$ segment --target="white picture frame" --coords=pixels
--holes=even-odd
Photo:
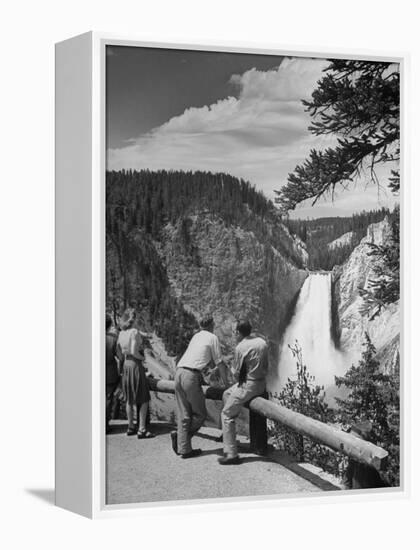
[[[136,513],[143,508],[184,504],[172,502],[107,505],[105,501],[105,436],[104,369],[104,348],[103,320],[105,315],[105,151],[105,47],[112,45],[285,55],[395,61],[400,64],[402,85],[401,116],[402,179],[407,179],[407,149],[405,141],[407,123],[406,102],[406,74],[408,58],[406,54],[378,54],[374,52],[325,50],[321,52],[291,47],[263,45],[257,48],[241,44],[194,44],[143,42],[135,38],[125,38],[109,34],[90,32],[56,44],[56,505],[90,518],[100,518]],[[326,498],[332,502],[342,499],[393,499],[409,495],[409,471],[407,447],[408,405],[409,400],[405,332],[407,314],[404,297],[406,290],[403,286],[402,359],[401,381],[403,409],[401,432],[402,462],[402,487],[383,490],[359,490],[337,494],[325,493],[319,496],[305,495],[305,499],[318,502]],[[406,208],[407,194],[405,190],[401,201],[404,224],[402,266],[405,258]],[[288,503],[295,495],[265,497],[251,500]],[[219,505],[245,506],[249,499],[224,499]],[[188,504],[209,504],[204,499]],[[78,347],[71,344],[77,335]]]

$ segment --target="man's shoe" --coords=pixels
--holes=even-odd
[[[137,429],[135,428],[129,427],[126,432],[127,436],[132,436],[137,434]]]
[[[219,464],[224,465],[238,465],[242,463],[242,461],[239,456],[231,457],[225,456],[218,459]]]
[[[197,456],[201,455],[202,451],[201,449],[193,449],[193,450],[187,453],[181,454],[181,458],[185,459],[197,457]]]
[[[178,449],[177,437],[177,433],[176,431],[172,431],[170,434],[171,438],[172,448],[175,454],[179,456]]]
[[[137,438],[140,439],[148,439],[153,438],[155,437],[153,433],[147,430],[141,430],[137,432]]]

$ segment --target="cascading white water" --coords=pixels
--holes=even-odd
[[[271,382],[271,391],[280,391],[284,386],[288,378],[295,379],[297,374],[296,361],[289,347],[297,342],[302,350],[303,362],[307,367],[310,375],[314,376],[314,383],[324,387],[328,401],[333,401],[333,397],[339,394],[335,386],[334,376],[344,374],[344,355],[335,348],[331,335],[331,274],[327,272],[309,274],[301,289],[292,319],[284,334],[280,348],[278,370],[276,379]]]

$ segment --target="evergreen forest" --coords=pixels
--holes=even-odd
[[[165,171],[128,171],[108,172],[106,180],[106,280],[107,308],[116,323],[119,316],[126,307],[135,307],[141,314],[144,326],[154,330],[163,338],[169,352],[176,355],[182,352],[196,327],[196,321],[171,292],[166,270],[158,251],[158,244],[162,236],[162,231],[169,223],[181,231],[185,247],[189,247],[189,216],[204,215],[222,220],[227,226],[234,225],[253,233],[264,246],[274,249],[296,267],[303,267],[301,255],[296,252],[294,240],[284,225],[274,204],[247,182],[222,173]]]
[[[380,222],[387,216],[391,223],[400,217],[398,209],[391,210],[385,208],[361,212],[348,217],[330,217],[314,219],[294,219],[284,218],[283,222],[293,235],[297,236],[305,243],[308,254],[308,269],[313,270],[330,270],[336,265],[340,265],[346,261],[354,249],[366,235],[367,229],[370,224]],[[346,242],[332,246],[327,245],[347,233],[351,234]]]

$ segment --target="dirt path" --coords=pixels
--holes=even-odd
[[[199,447],[204,451],[199,458],[184,460],[174,454],[171,447],[169,433],[172,427],[165,423],[153,423],[153,430],[158,434],[154,439],[142,440],[125,436],[126,424],[122,421],[113,421],[113,433],[107,436],[107,504],[165,501],[270,495],[277,495],[310,493],[335,489],[313,475],[289,464],[278,453],[266,458],[258,456],[246,451],[246,440],[242,437],[238,438],[243,446],[241,454],[244,460],[242,464],[237,466],[220,466],[216,460],[221,454],[222,444],[216,440],[221,432],[213,428],[203,428],[193,442],[194,447]]]

